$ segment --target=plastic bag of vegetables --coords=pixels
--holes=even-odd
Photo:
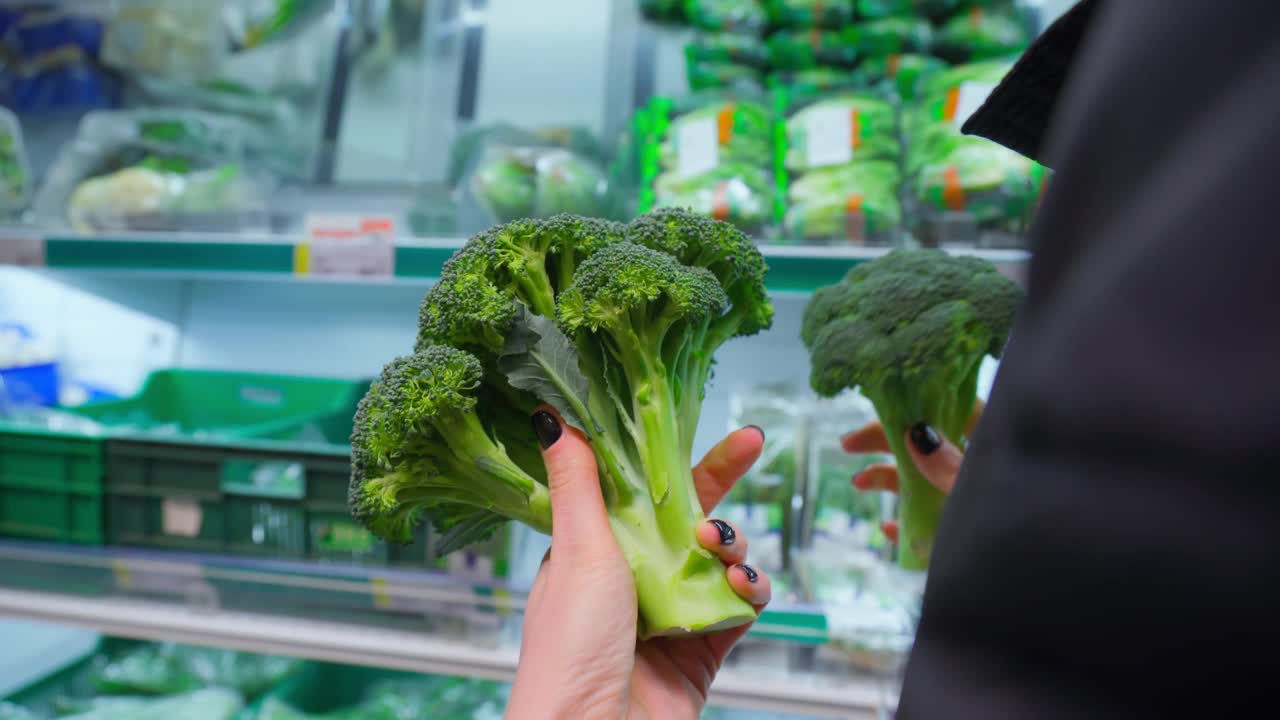
[[[246,126],[238,119],[191,111],[140,110],[90,113],[83,118],[75,138],[61,149],[33,203],[37,215],[47,221],[63,218],[73,227],[83,231],[110,229],[233,231],[266,228],[268,220],[268,199],[276,178],[247,164],[245,146]]]
[[[1013,12],[998,10],[988,10],[976,6],[957,14],[946,22],[936,34],[933,53],[952,62],[967,62],[1002,57],[1020,52],[1026,48],[1031,39],[1031,31],[1026,21]]]
[[[863,58],[880,57],[893,54],[925,52],[929,49],[932,36],[931,27],[927,21],[918,17],[891,17],[863,22],[857,26],[856,39],[858,51]]]
[[[770,21],[775,26],[793,28],[812,28],[816,27],[837,28],[851,24],[854,19],[853,0],[767,0],[766,7]]]
[[[30,172],[23,143],[21,129],[16,117],[8,110],[0,107],[0,217],[10,216],[26,208],[30,195]]]
[[[686,64],[687,81],[691,89],[696,91],[711,89],[734,89],[752,91],[761,90],[759,72],[755,67],[723,62],[689,60]]]
[[[773,33],[767,40],[771,66],[783,70],[798,70],[822,65],[846,67],[852,67],[859,56],[859,31],[854,25],[837,30],[826,30],[804,31],[784,30]]]
[[[210,686],[231,688],[249,698],[256,697],[301,668],[302,661],[290,658],[220,649],[165,643],[144,645],[96,668],[92,676],[93,685],[100,693],[140,695],[167,695]]]
[[[821,167],[871,159],[896,159],[901,155],[897,111],[891,103],[872,94],[861,92],[844,92],[812,103],[792,113],[786,121],[787,144],[785,166],[790,172],[805,172]]]
[[[741,101],[725,98],[715,98],[701,106],[683,113],[667,100],[659,102],[656,109],[659,114],[655,129],[661,139],[658,148],[659,163],[662,169],[677,170],[689,164],[689,155],[695,151],[694,143],[709,142],[714,145],[714,165],[722,163],[739,163],[762,164],[767,163],[772,154],[772,119],[769,110],[762,104],[750,101]]]
[[[763,5],[756,0],[686,0],[684,11],[688,22],[695,27],[705,30],[749,33],[758,35],[762,34],[768,22],[768,18]]]
[[[707,62],[729,63],[759,68],[765,67],[768,63],[768,53],[765,44],[758,36],[740,33],[699,33],[685,48],[686,59],[690,62],[700,61]]]
[[[960,136],[951,140],[951,146],[947,151],[931,157],[922,165],[912,183],[912,195],[920,210],[926,236],[937,244],[1017,244],[1017,239],[999,238],[998,234],[983,238],[982,231],[991,230],[1017,234],[1025,230],[1045,184],[1047,173],[1044,167],[1016,153],[983,138]]]
[[[62,720],[176,720],[230,720],[238,714],[244,705],[239,693],[223,688],[209,688],[161,698],[119,697],[100,697],[85,701],[73,701],[63,708]]]
[[[960,4],[960,0],[855,0],[855,7],[858,17],[868,19],[914,15],[934,19],[938,18],[953,10]]]
[[[902,100],[910,101],[916,98],[919,84],[928,76],[945,70],[949,67],[944,61],[927,55],[915,54],[895,54],[885,56],[865,58],[853,73],[853,82],[860,86],[870,88],[880,88],[887,87]]]
[[[602,168],[596,163],[570,151],[554,147],[504,147],[491,145],[472,173],[468,185],[475,198],[491,217],[490,222],[504,222],[525,217],[544,217],[563,212],[587,215],[601,215],[607,211],[607,182]]]
[[[655,208],[674,207],[684,208],[731,223],[747,232],[756,232],[768,224],[772,216],[773,198],[773,187],[769,173],[759,166],[739,163],[726,163],[699,175],[684,178],[675,172],[666,172],[656,178],[653,185]]]
[[[788,189],[788,209],[784,219],[784,227],[787,237],[798,242],[817,242],[865,245],[890,245],[896,243],[902,224],[903,214],[900,199],[901,175],[895,162],[871,161],[826,168],[809,173],[794,181]]]

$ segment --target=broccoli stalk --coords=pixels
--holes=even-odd
[[[731,337],[756,333],[771,324],[772,308],[764,288],[765,263],[752,242],[732,227],[684,211],[664,209],[626,225],[565,215],[498,226],[471,239],[448,263],[421,306],[417,352],[408,362],[393,363],[367,401],[353,443],[370,447],[353,471],[352,503],[356,516],[378,535],[399,540],[421,519],[443,531],[445,550],[482,537],[507,518],[547,531],[545,476],[527,420],[534,406],[547,402],[590,440],[612,528],[636,578],[640,637],[706,632],[750,622],[755,611],[729,587],[720,561],[696,542],[696,528],[704,518],[692,478],[690,454],[715,350]],[[401,380],[407,366],[415,382]],[[395,431],[371,432],[387,423]],[[429,393],[431,400],[405,401]]]
[[[853,268],[843,281],[817,291],[805,309],[801,337],[811,354],[811,386],[827,397],[855,387],[873,403],[899,468],[899,565],[910,570],[927,568],[945,497],[920,474],[906,447],[905,436],[910,426],[925,422],[963,449],[966,427],[975,405],[978,374],[985,355],[1001,356],[1022,293],[1020,288],[985,261],[969,257],[953,257],[939,250],[901,250]]]

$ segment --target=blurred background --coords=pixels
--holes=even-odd
[[[445,261],[471,234],[510,219],[567,212],[625,220],[657,207],[688,207],[739,226],[761,244],[778,313],[773,330],[721,350],[694,449],[699,456],[727,431],[751,422],[766,429],[766,454],[718,511],[751,535],[753,561],[775,577],[775,601],[732,657],[713,694],[709,718],[877,718],[891,714],[919,598],[919,579],[896,573],[878,521],[893,514],[891,499],[855,494],[848,479],[875,458],[843,454],[838,438],[875,415],[857,394],[821,401],[810,393],[798,319],[810,292],[894,247],[933,247],[983,256],[1017,279],[1026,263],[1025,235],[1051,173],[1025,158],[957,131],[1036,34],[1072,4],[1067,0],[752,0],[0,0],[0,639],[0,717],[327,718],[499,717],[519,642],[520,608],[547,539],[515,527],[477,548],[441,557],[426,532],[412,545],[388,547],[354,524],[345,508],[351,413],[373,375],[414,341],[418,301]]]

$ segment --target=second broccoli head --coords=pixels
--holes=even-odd
[[[507,223],[473,237],[449,260],[421,306],[418,338],[413,354],[390,362],[359,407],[355,423],[350,501],[354,516],[381,538],[405,543],[419,523],[428,522],[439,532],[444,553],[488,536],[502,523],[512,519],[549,533],[551,516],[546,476],[529,417],[537,405],[549,404],[591,441],[613,529],[636,578],[642,636],[706,632],[751,621],[755,611],[729,588],[720,561],[697,544],[694,530],[704,518],[692,480],[690,454],[716,348],[733,337],[753,334],[771,326],[773,310],[764,286],[765,262],[752,241],[733,226],[682,210],[660,210],[624,224],[569,215]]]
[[[874,404],[900,472],[899,533],[899,564],[912,570],[927,567],[944,497],[918,473],[905,446],[905,434],[913,424],[928,423],[961,448],[975,404],[979,370],[985,356],[1001,356],[1022,294],[1021,288],[984,259],[952,256],[940,250],[899,250],[852,269],[843,281],[817,291],[805,309],[801,337],[811,355],[811,385],[820,395],[831,396],[855,387]]]

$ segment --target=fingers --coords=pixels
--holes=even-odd
[[[842,446],[845,451],[851,453],[887,453],[891,452],[881,423],[874,421],[842,437]]]
[[[718,519],[710,519],[700,524],[697,529],[697,538],[701,546],[714,553],[727,565],[736,565],[745,561],[747,554],[747,540],[732,523]]]
[[[727,574],[730,585],[740,597],[752,604],[759,611],[771,600],[771,582],[768,575],[747,564],[737,564],[728,568]]]
[[[914,426],[906,433],[907,447],[917,468],[928,481],[946,494],[950,494],[954,486],[963,457],[960,450],[929,425],[921,423]]]
[[[586,439],[575,429],[564,424],[555,410],[548,406],[542,406],[533,413],[532,420],[535,432],[539,440],[547,473],[553,519],[552,528],[552,542],[557,554],[574,552],[604,538],[612,537],[597,473],[595,458]]]
[[[879,491],[898,492],[899,484],[897,469],[895,465],[886,463],[870,465],[854,476],[852,480],[853,485],[860,491]]]
[[[757,426],[747,426],[729,434],[714,447],[693,470],[695,486],[704,513],[710,512],[722,499],[758,458],[763,448],[764,432]]]

